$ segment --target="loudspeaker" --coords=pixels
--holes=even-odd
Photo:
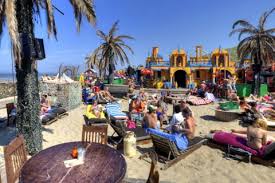
[[[22,59],[26,59],[41,60],[45,58],[45,51],[44,46],[43,39],[39,39],[35,38],[32,42],[29,35],[25,33],[20,33],[20,41],[22,49]]]
[[[35,48],[33,44],[32,43],[31,39],[29,35],[24,33],[20,33],[20,40],[22,51],[22,59],[33,59],[36,55]]]
[[[41,60],[45,58],[45,51],[44,46],[43,39],[38,39],[37,37],[34,41],[36,54],[36,58],[34,59]]]

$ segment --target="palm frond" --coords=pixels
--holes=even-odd
[[[82,15],[86,16],[87,20],[93,25],[97,24],[96,23],[96,16],[94,8],[93,0],[70,0],[70,2],[73,7],[78,32],[79,30],[80,32],[80,27],[82,20]]]
[[[269,34],[274,34],[275,32],[275,28],[272,28],[264,31],[266,32],[264,33]]]
[[[56,29],[55,21],[53,13],[53,8],[52,3],[51,1],[53,0],[45,0],[46,13],[47,21],[48,36],[50,36],[50,34],[52,34],[56,37],[57,32]]]
[[[245,20],[239,20],[237,21],[233,24],[232,29],[235,29],[236,26],[241,26],[245,28],[252,29],[250,30],[254,30],[257,28],[255,27],[247,21]]]
[[[0,1],[0,40],[1,42],[1,37],[3,32],[3,28],[5,24],[5,10],[4,12],[5,8],[4,10],[5,6],[5,1]]]
[[[118,31],[118,25],[119,21],[116,21],[112,26],[112,28],[110,30],[108,35],[111,37],[112,36],[114,36],[115,32]]]
[[[10,0],[5,2],[5,15],[7,23],[9,33],[12,45],[14,57],[19,66],[21,65],[21,45],[19,40],[18,25],[16,17],[16,6],[15,4],[16,0]]]
[[[246,28],[238,28],[240,29],[235,29],[230,32],[229,36],[231,36],[237,33],[239,33],[238,39],[240,40],[243,34],[248,34],[249,35],[254,34],[257,32],[255,30]]]
[[[275,8],[271,9],[270,11],[264,12],[262,16],[260,17],[259,21],[259,25],[258,26],[261,31],[265,30],[264,29],[265,24],[267,19],[275,10]]]

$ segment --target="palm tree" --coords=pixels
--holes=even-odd
[[[126,63],[129,64],[129,60],[127,54],[126,55],[126,50],[130,51],[133,55],[133,51],[130,46],[127,45],[124,40],[126,39],[130,39],[130,40],[134,39],[133,37],[126,35],[116,35],[116,34],[118,30],[118,21],[113,24],[113,25],[108,34],[106,34],[102,31],[98,30],[97,34],[102,40],[103,41],[101,45],[97,48],[86,58],[87,62],[91,63],[90,65],[97,67],[100,73],[105,73],[109,70],[109,84],[111,84],[113,80],[113,74],[115,69],[115,65],[117,65],[119,60],[122,66]]]
[[[237,47],[237,51],[238,57],[242,60],[250,56],[254,63],[254,89],[253,93],[257,95],[259,94],[260,84],[260,75],[262,66],[268,66],[273,59],[269,59],[270,57],[274,58],[275,48],[275,39],[274,35],[275,31],[275,28],[266,29],[266,24],[267,18],[275,11],[275,7],[271,10],[266,12],[260,17],[259,22],[257,27],[248,22],[244,20],[240,20],[236,21],[233,25],[232,31],[229,36],[231,36],[236,33],[239,33],[238,39],[240,40],[243,35],[247,35],[247,37],[241,40]]]
[[[34,59],[21,53],[26,49],[25,44],[21,44],[20,39],[24,36],[28,41],[27,46],[34,48],[34,20],[35,16],[40,16],[40,11],[41,9],[45,10],[47,21],[47,27],[48,35],[54,35],[56,38],[57,31],[54,16],[54,7],[52,4],[52,0],[0,0],[0,37],[2,33],[5,23],[7,24],[7,28],[9,33],[12,45],[12,50],[15,61],[17,84],[17,128],[19,133],[23,134],[26,141],[27,148],[30,154],[34,154],[42,149],[42,127],[39,119],[40,105],[38,82],[38,72],[37,72],[35,59]],[[69,0],[73,8],[78,30],[79,32],[82,16],[86,16],[87,20],[94,25],[96,16],[95,15],[93,0]]]

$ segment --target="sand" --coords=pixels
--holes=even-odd
[[[160,178],[161,182],[173,182],[177,183],[192,182],[212,182],[210,183],[221,182],[225,183],[234,182],[248,183],[267,182],[275,182],[274,168],[265,167],[261,165],[251,164],[230,159],[226,159],[223,152],[217,149],[213,149],[207,146],[202,146],[202,147],[187,157],[165,171],[160,170]],[[84,122],[82,115],[86,107],[82,105],[76,109],[69,112],[69,116],[65,117],[50,125],[44,127],[43,132],[43,149],[61,143],[80,140],[81,138],[82,125]],[[238,121],[228,122],[220,122],[215,120],[213,108],[218,104],[210,104],[212,105],[200,106],[191,106],[194,112],[197,125],[196,136],[203,136],[207,134],[210,129],[216,129],[229,130],[233,128],[238,129],[242,128],[238,125]],[[150,165],[148,162],[139,159],[140,153],[138,153],[135,157],[131,158],[125,157],[127,164],[127,179],[128,179],[134,182],[146,182],[149,173]],[[8,142],[14,133],[14,128],[0,129],[0,146]],[[0,170],[3,178],[5,175],[3,160],[3,153],[0,149]],[[5,110],[0,110],[0,118],[5,116]],[[123,101],[124,110],[127,110],[127,100]],[[152,146],[152,144],[148,144],[139,147],[143,148],[148,148]],[[169,104],[169,113],[172,114],[172,106]],[[109,126],[108,131],[109,136],[113,131]],[[271,135],[275,136],[275,132],[270,132]],[[3,179],[2,182],[6,182]],[[162,164],[157,165],[162,166]]]

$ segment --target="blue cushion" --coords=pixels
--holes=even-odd
[[[188,145],[188,140],[186,136],[182,134],[172,134],[166,133],[160,130],[156,129],[148,128],[147,131],[150,134],[152,134],[160,136],[169,140],[176,144],[177,148],[181,151],[187,149]]]

